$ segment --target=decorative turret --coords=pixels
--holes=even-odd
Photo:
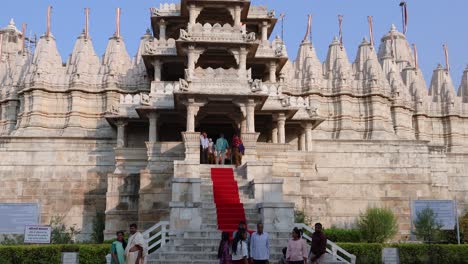
[[[462,97],[463,103],[468,103],[468,66],[467,66],[464,71],[463,74],[461,84],[458,91],[458,96]]]
[[[127,82],[128,86],[137,87],[147,87],[149,84],[149,80],[148,75],[143,58],[143,55],[147,46],[153,38],[149,30],[141,37],[139,48],[136,55],[132,60],[131,69],[128,73],[127,78]]]
[[[91,39],[86,37],[85,32],[83,32],[78,38],[75,44],[73,52],[71,55],[67,64],[68,68],[66,73],[70,75],[70,81],[74,83],[97,84],[98,82],[97,75],[99,71],[100,63],[99,57],[96,54]]]
[[[23,47],[23,33],[16,28],[15,23],[13,19],[11,19],[8,26],[2,29],[0,29],[0,58],[8,55],[9,54],[15,54],[22,51]]]
[[[121,37],[113,36],[109,40],[103,59],[101,70],[101,72],[104,76],[104,82],[108,85],[112,83],[116,83],[120,82],[123,75],[127,73],[131,66],[131,60],[126,49],[125,43]]]
[[[452,103],[455,96],[455,90],[449,73],[440,63],[435,70],[434,70],[429,91],[429,95],[432,96],[432,102],[439,102]]]
[[[382,38],[378,56],[381,62],[384,66],[384,72],[386,72],[385,65],[383,62],[387,59],[391,59],[395,62],[398,67],[398,72],[400,72],[407,67],[408,63],[414,66],[414,59],[412,55],[411,48],[409,44],[406,39],[405,35],[397,31],[395,25],[392,25],[390,31]]]
[[[351,74],[352,69],[345,49],[341,44],[336,36],[329,47],[327,58],[324,65],[325,69],[325,75],[328,80],[328,89],[337,89],[341,90],[346,89],[351,89],[353,82]]]
[[[368,40],[365,37],[359,47],[357,54],[356,59],[353,65],[353,69],[355,74],[355,79],[359,81],[356,84],[358,89],[362,91],[374,91],[377,89],[381,89],[381,92],[390,93],[390,88],[380,65],[374,48]]]
[[[44,35],[40,39],[37,44],[32,63],[26,79],[26,83],[31,86],[37,82],[41,82],[51,84],[56,84],[60,82],[61,78],[65,76],[64,72],[64,68],[62,65],[62,59],[59,53],[57,48],[55,39],[52,35],[48,36]]]

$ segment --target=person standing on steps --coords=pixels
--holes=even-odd
[[[217,140],[215,145],[216,153],[216,164],[220,164],[224,165],[225,163],[225,158],[226,150],[228,149],[229,145],[227,141],[224,137],[224,134],[221,133],[219,138]]]
[[[200,135],[200,163],[203,164],[207,164],[208,162],[208,156],[209,140],[206,133],[204,132],[203,131]]]
[[[257,231],[251,235],[250,244],[250,252],[251,262],[253,261],[254,264],[269,264],[270,255],[269,242],[269,234],[263,231],[264,227],[263,223],[257,223]]]
[[[208,164],[214,164],[215,162],[215,156],[214,143],[212,139],[212,138],[207,139],[209,140],[208,147]]]
[[[301,237],[301,231],[296,227],[295,227],[292,232],[292,239],[289,240],[288,243],[286,255],[286,259],[288,264],[306,264],[307,262],[308,251],[306,242]]]
[[[236,236],[233,241],[232,246],[232,263],[235,264],[249,264],[248,261],[248,246],[246,241],[247,239],[247,234],[246,230],[239,230],[236,234]]]
[[[320,223],[316,223],[314,227],[315,227],[315,231],[312,236],[312,240],[310,254],[311,263],[314,264],[324,264],[325,262],[327,239],[325,235],[322,231],[322,224]]]
[[[243,146],[243,144],[241,140],[238,136],[237,134],[234,134],[232,141],[232,151],[235,164],[236,167],[240,166],[242,163],[242,159],[241,146]]]
[[[227,232],[223,232],[222,234],[222,238],[219,245],[218,252],[218,259],[220,260],[219,264],[231,264],[232,256],[231,258],[230,252],[230,248],[229,233]]]

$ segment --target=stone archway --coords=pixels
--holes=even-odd
[[[214,141],[219,137],[219,134],[223,133],[230,144],[231,140],[234,134],[239,133],[240,129],[240,123],[242,116],[239,107],[235,105],[231,102],[223,101],[217,101],[215,102],[211,102],[202,107],[198,112],[196,126],[196,130],[200,132],[206,132],[210,138]]]

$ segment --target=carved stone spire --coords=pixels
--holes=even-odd
[[[434,70],[429,91],[429,95],[432,96],[432,101],[437,102],[454,103],[453,101],[455,97],[455,90],[450,75],[446,69],[440,64],[439,64],[437,68]]]
[[[96,54],[93,45],[92,40],[88,37],[84,31],[77,39],[74,48],[67,65],[67,74],[69,74],[72,82],[96,83],[97,79],[96,77],[99,72],[100,64],[99,58]]]
[[[458,91],[458,96],[462,97],[464,103],[468,103],[468,66],[467,66],[464,71],[463,74],[461,84]]]
[[[113,36],[109,40],[103,59],[102,67],[101,68],[101,72],[104,76],[104,81],[108,83],[114,83],[118,82],[120,77],[128,71],[131,66],[131,60],[126,48],[125,44],[122,38],[117,37]]]
[[[325,75],[328,80],[328,88],[350,88],[353,82],[351,74],[352,74],[351,64],[350,64],[345,48],[341,44],[338,38],[336,36],[329,47],[327,58],[324,64]]]
[[[407,67],[408,63],[414,67],[414,57],[410,46],[407,40],[405,35],[397,31],[396,26],[392,25],[390,30],[381,40],[381,44],[379,50],[378,56],[382,64],[384,60],[391,59],[396,63],[400,72]]]

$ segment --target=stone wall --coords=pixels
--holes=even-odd
[[[92,223],[97,211],[104,212],[106,204],[105,199],[106,195],[107,173],[114,171],[114,140],[101,140],[81,138],[14,138],[2,137],[0,141],[0,190],[0,201],[6,203],[39,203],[41,212],[41,224],[48,224],[53,216],[64,216],[67,226],[75,225],[82,230],[79,239],[88,239],[92,231]]]

